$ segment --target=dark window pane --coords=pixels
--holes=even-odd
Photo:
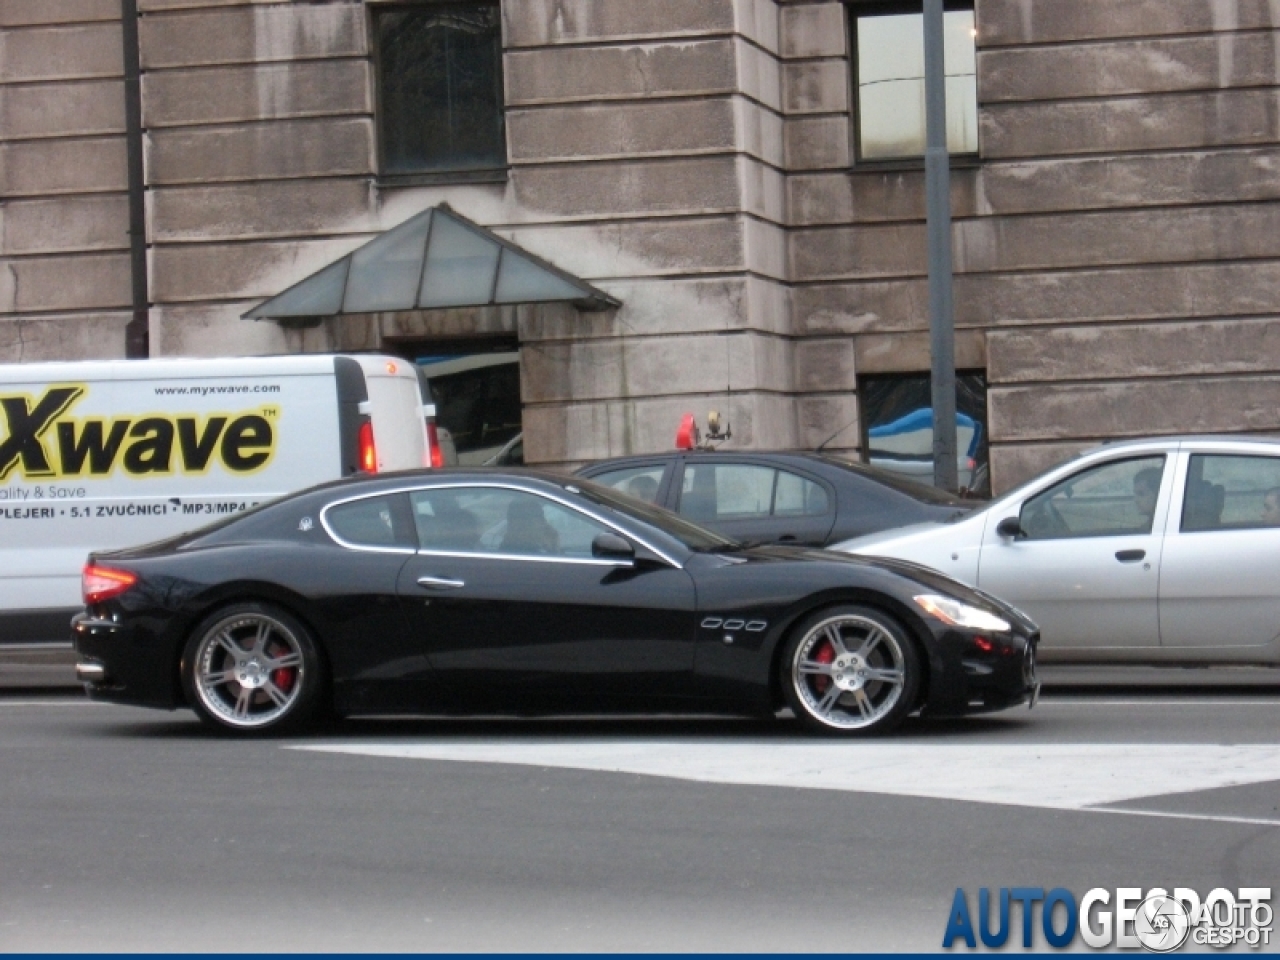
[[[921,483],[931,484],[933,480],[933,431],[930,374],[921,373],[868,376],[859,379],[860,406],[864,412],[867,434],[864,448],[872,465],[907,476]],[[986,381],[985,374],[978,372],[958,372],[956,378],[957,410],[957,467],[959,485],[975,496],[990,496],[988,463]]]
[[[506,166],[499,15],[497,4],[423,4],[375,9],[375,36],[378,49],[380,130],[384,173],[389,174],[498,168]]]
[[[398,545],[398,540],[394,527],[393,499],[389,496],[367,498],[338,505],[328,510],[326,519],[333,532],[346,543],[362,546],[389,547]]]
[[[461,465],[481,464],[496,454],[522,430],[522,407],[520,391],[520,366],[512,353],[510,362],[487,363],[485,357],[479,357],[474,368],[441,374],[431,363],[424,366],[433,402],[437,410],[437,424],[449,430]],[[445,367],[450,361],[443,361],[440,367]]]

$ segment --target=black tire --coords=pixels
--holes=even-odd
[[[186,645],[181,664],[181,678],[190,704],[203,723],[217,730],[242,735],[274,734],[299,731],[314,719],[325,700],[327,681],[323,662],[310,631],[286,610],[268,603],[244,602],[221,607],[195,627]]]
[[[892,617],[876,609],[855,605],[838,605],[814,612],[795,626],[783,648],[779,665],[781,686],[785,700],[799,721],[814,731],[845,736],[868,736],[884,734],[897,727],[913,708],[922,677],[922,662],[915,646],[905,629]]]

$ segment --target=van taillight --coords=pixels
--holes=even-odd
[[[365,473],[377,473],[377,456],[373,428],[371,422],[363,422],[360,427],[358,436],[360,469]]]
[[[439,442],[437,427],[434,420],[427,420],[427,431],[429,450],[429,465],[433,468],[439,468],[444,466],[443,454]]]
[[[92,605],[119,596],[131,588],[137,581],[137,576],[129,572],[92,564],[87,564],[82,571],[82,597],[86,605]]]

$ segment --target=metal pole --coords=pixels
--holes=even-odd
[[[949,162],[946,139],[946,109],[943,0],[924,0],[925,79],[926,95],[926,196],[928,251],[934,480],[936,486],[953,492],[957,490],[956,409]]]
[[[137,0],[122,0],[122,27],[127,163],[133,316],[126,326],[126,356],[130,358],[146,358],[149,354],[149,303],[147,265],[142,115]]]

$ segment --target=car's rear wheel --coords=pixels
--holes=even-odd
[[[209,616],[194,630],[183,655],[182,674],[190,704],[203,722],[217,729],[244,734],[296,730],[315,716],[324,686],[323,665],[311,634],[296,618],[272,604],[242,603],[224,607]]]
[[[798,719],[814,730],[847,735],[872,735],[886,732],[897,726],[912,709],[921,678],[921,660],[901,624],[886,614],[871,608],[849,605],[827,608],[812,614],[795,627],[781,657],[784,697]]]

